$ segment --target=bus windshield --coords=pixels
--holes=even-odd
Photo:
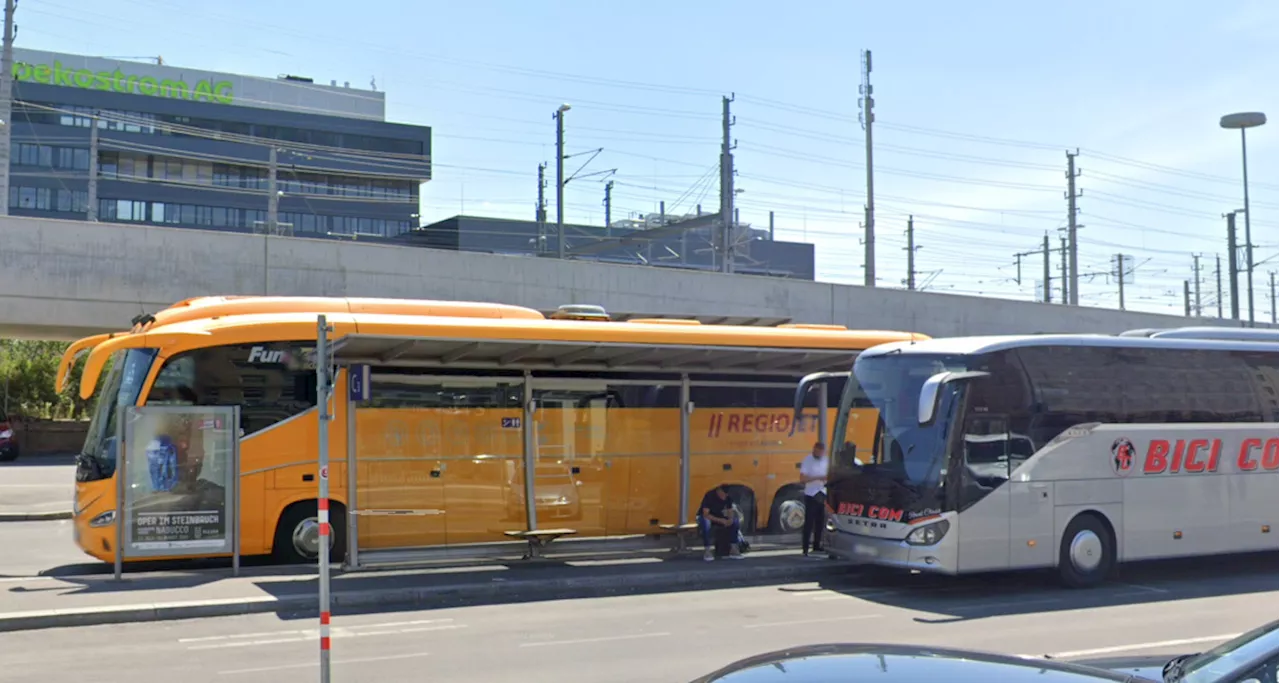
[[[157,353],[155,349],[133,349],[124,351],[117,351],[110,360],[111,367],[98,394],[97,403],[88,430],[84,447],[78,460],[77,477],[79,481],[91,481],[111,477],[115,470],[118,409],[120,405],[135,405],[148,373]]]
[[[946,438],[953,420],[957,387],[947,384],[942,390],[936,419],[925,427],[918,424],[918,407],[921,388],[928,378],[940,372],[964,369],[963,357],[891,353],[882,355],[859,357],[854,368],[855,382],[850,382],[846,390],[856,387],[879,413],[877,435],[870,456],[857,459],[838,456],[833,459],[834,479],[843,474],[875,474],[914,488],[936,489],[941,482],[946,462]],[[843,404],[835,430],[838,435],[850,418]]]

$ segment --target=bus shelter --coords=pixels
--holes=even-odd
[[[441,548],[509,541],[512,534],[550,527],[573,530],[580,537],[652,534],[662,525],[692,522],[690,510],[716,483],[735,482],[752,491],[796,479],[795,463],[826,431],[828,415],[825,387],[816,393],[813,417],[796,419],[788,407],[759,408],[761,395],[792,398],[798,377],[815,372],[848,370],[856,352],[836,350],[479,339],[390,337],[353,334],[333,341],[332,359],[339,372],[335,394],[333,443],[346,443],[347,565],[356,568],[437,557]],[[695,398],[713,395],[720,408],[702,410]],[[785,449],[784,458],[768,457],[777,449]]]

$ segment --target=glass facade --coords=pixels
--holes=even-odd
[[[97,220],[251,232],[267,227],[271,178],[264,141],[280,140],[276,183],[279,233],[297,235],[395,237],[416,228],[420,184],[430,178],[430,131],[426,128],[280,111],[166,101],[140,96],[98,93],[25,82],[16,85],[13,119],[12,179],[8,202],[15,215],[88,218],[89,210],[90,129],[98,126]]]

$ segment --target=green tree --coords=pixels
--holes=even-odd
[[[81,356],[70,370],[66,391],[60,393],[55,390],[56,373],[62,356],[68,346],[65,342],[0,339],[0,407],[4,407],[11,416],[50,419],[84,419],[87,415],[90,402],[80,399],[78,387],[85,355]]]

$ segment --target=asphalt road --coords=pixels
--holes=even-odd
[[[0,463],[0,512],[53,512],[71,510],[75,483],[73,456],[39,456],[21,458],[14,462]]]
[[[1040,574],[952,578],[937,577],[845,578],[824,583],[479,606],[423,611],[384,612],[334,618],[334,682],[449,681],[595,683],[685,681],[740,658],[793,645],[839,641],[922,643],[1074,659],[1197,651],[1275,617],[1278,594],[1274,557],[1233,563],[1229,573],[1214,561],[1127,569],[1121,581],[1087,592],[1056,588]],[[315,677],[318,647],[315,618],[256,616],[0,634],[0,681],[53,683],[92,680],[270,683]]]

